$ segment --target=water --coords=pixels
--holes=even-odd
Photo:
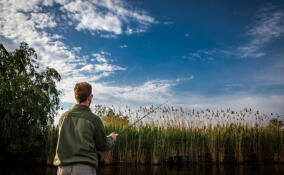
[[[205,165],[203,166],[195,166],[180,168],[176,167],[168,168],[157,166],[146,167],[146,166],[135,167],[125,166],[108,166],[98,169],[97,174],[100,175],[159,175],[209,175],[207,174],[214,175],[223,175],[227,174],[234,175],[284,175],[284,165],[264,165],[260,166],[253,165],[247,166],[249,165],[227,166]],[[56,167],[28,167],[8,168],[0,167],[0,175],[56,175]]]

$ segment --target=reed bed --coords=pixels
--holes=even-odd
[[[246,108],[238,112],[233,111],[229,109],[226,110],[214,111],[207,109],[203,111],[189,110],[185,110],[179,107],[165,107],[155,112],[152,116],[126,131],[119,137],[112,150],[104,153],[101,157],[101,163],[108,164],[177,164],[214,163],[218,164],[229,163],[246,163],[250,162],[257,163],[284,163],[284,139],[283,120],[280,115],[272,114],[265,114]],[[153,109],[153,106],[149,108],[140,108],[133,111],[127,108],[122,112],[115,112],[115,110],[100,106],[96,106],[95,111],[102,117],[107,134],[113,131],[121,131],[138,118],[138,116]]]

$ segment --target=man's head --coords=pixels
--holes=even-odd
[[[80,82],[82,83],[77,83],[74,88],[74,92],[75,98],[78,104],[84,104],[88,106],[91,104],[92,98],[93,97],[92,92],[92,87],[89,83],[85,82]]]

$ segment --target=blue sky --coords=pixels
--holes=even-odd
[[[62,81],[57,85],[63,92],[60,97],[62,105],[66,110],[74,104],[73,89],[75,83],[82,81],[90,82],[93,86],[94,104],[99,104],[121,106],[127,105],[142,106],[169,101],[170,105],[183,105],[184,107],[201,109],[206,108],[217,109],[229,107],[238,110],[248,107],[265,112],[276,112],[284,114],[284,22],[284,1],[203,1],[135,0],[106,0],[102,1],[80,0],[73,1],[65,0],[31,0],[26,2],[14,0],[0,0],[0,40],[8,49],[12,50],[18,47],[21,41],[25,41],[37,51],[41,65],[55,68],[61,73]]]

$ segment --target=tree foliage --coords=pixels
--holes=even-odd
[[[8,52],[2,44],[0,44],[0,116],[1,114],[0,121],[0,160],[15,159],[40,158],[44,152],[44,148],[46,144],[47,137],[49,130],[53,123],[56,112],[59,108],[59,92],[56,88],[56,82],[60,81],[61,78],[58,72],[52,68],[41,68],[37,61],[37,55],[34,49],[29,47],[25,42],[21,43],[19,48],[12,52]]]

